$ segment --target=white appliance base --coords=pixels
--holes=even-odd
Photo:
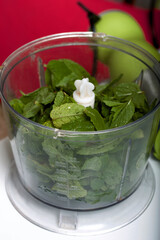
[[[0,208],[1,215],[0,222],[1,227],[0,230],[0,239],[11,240],[22,240],[34,239],[43,240],[88,240],[115,240],[119,239],[128,240],[152,240],[150,239],[159,240],[160,238],[160,230],[159,226],[160,218],[160,162],[157,161],[151,158],[149,161],[155,177],[155,192],[150,203],[146,203],[145,208],[138,215],[134,213],[144,199],[141,199],[127,211],[132,210],[132,218],[128,219],[128,224],[123,222],[118,226],[113,229],[109,228],[102,230],[102,226],[98,225],[100,218],[105,221],[110,213],[111,218],[109,220],[108,224],[118,217],[116,216],[122,213],[121,209],[116,209],[118,206],[113,206],[106,209],[106,214],[104,213],[104,209],[97,211],[97,214],[91,211],[90,214],[90,219],[97,224],[97,229],[89,229],[86,223],[87,219],[89,219],[86,213],[84,211],[86,218],[80,217],[79,219],[79,211],[74,217],[78,219],[76,230],[71,229],[67,230],[63,227],[66,227],[65,222],[60,220],[68,218],[68,215],[64,215],[65,212],[59,210],[58,215],[55,216],[57,208],[53,210],[50,214],[51,218],[51,224],[53,223],[51,231],[46,230],[29,221],[19,213],[11,203],[6,193],[5,184],[6,175],[13,161],[13,157],[8,138],[0,141]],[[55,219],[56,218],[58,229],[60,229],[59,233],[55,232],[52,232]],[[122,208],[130,198],[134,196],[135,192],[127,199],[119,204]],[[26,198],[26,205],[30,205]],[[80,234],[75,234],[75,231],[79,231]],[[80,221],[81,218],[83,221],[83,225]],[[150,182],[147,182],[147,188]],[[23,208],[21,212],[25,212]],[[77,228],[81,225],[81,229]],[[127,213],[124,210],[124,215]]]
[[[20,214],[33,223],[41,227],[54,232],[71,235],[91,235],[104,234],[108,232],[116,230],[130,223],[140,216],[143,213],[150,203],[153,197],[155,189],[155,180],[153,172],[150,163],[145,172],[145,174],[140,185],[138,187],[136,191],[124,200],[112,206],[104,208],[99,210],[85,211],[75,211],[63,210],[49,205],[39,200],[31,195],[22,185],[17,173],[15,165],[11,167],[7,178],[6,179],[6,188],[9,198],[14,206]]]

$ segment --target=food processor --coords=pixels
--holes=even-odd
[[[9,219],[12,230],[19,229],[15,231],[15,239],[20,239],[23,230],[25,240],[34,235],[40,239],[70,239],[74,238],[81,239],[116,239],[120,236],[124,239],[136,239],[159,239],[160,234],[158,224],[160,218],[158,213],[159,205],[158,200],[160,193],[158,186],[160,181],[159,173],[160,169],[159,164],[152,155],[152,149],[159,123],[160,77],[160,65],[151,55],[141,48],[127,41],[100,33],[84,32],[72,32],[53,35],[38,39],[23,46],[10,55],[2,65],[1,74],[1,97],[8,128],[8,138],[1,141],[2,159],[2,175],[3,181],[2,193],[3,197],[1,207],[6,205],[2,212],[9,212],[3,216],[5,225]],[[147,114],[124,126],[98,131],[68,131],[44,126],[24,117],[10,106],[10,101],[15,98],[19,98],[23,92],[24,96],[40,87],[45,87],[45,66],[51,59],[69,59],[82,65],[90,74],[94,76],[102,87],[104,83],[114,81],[112,77],[116,72],[117,77],[122,74],[124,78],[135,82],[146,95],[147,100],[152,108]],[[126,57],[134,72],[128,71],[129,65],[122,69],[112,65],[111,56],[116,53],[120,54],[121,59]],[[10,237],[10,231],[4,235]]]

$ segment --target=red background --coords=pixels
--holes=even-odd
[[[37,38],[56,33],[74,31],[88,31],[89,23],[86,12],[77,4],[78,0],[25,0],[27,1],[19,0],[0,0],[0,31],[1,35],[0,42],[0,65],[6,59],[9,54],[22,45]],[[126,4],[119,3],[111,1],[101,0],[82,0],[80,1],[92,11],[98,14],[105,10],[115,9],[119,9],[127,12],[133,16],[139,23],[143,29],[146,36],[146,40],[152,42],[150,25],[149,24],[149,15],[148,17],[149,10],[141,8],[134,7],[130,5]]]

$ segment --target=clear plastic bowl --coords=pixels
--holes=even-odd
[[[159,114],[160,96],[160,64],[151,55],[141,48],[127,41],[98,33],[85,32],[70,33],[58,34],[45,37],[26,44],[11,54],[2,65],[0,86],[1,92],[1,97],[7,121],[9,136],[14,156],[15,163],[21,180],[24,186],[32,195],[45,202],[54,206],[66,209],[79,210],[89,210],[103,208],[118,203],[133,193],[140,183],[148,163],[148,158],[151,151],[158,127],[160,112]],[[150,103],[156,98],[157,102],[156,106],[147,114],[141,118],[124,126],[108,130],[89,132],[81,132],[67,131],[46,127],[25,118],[14,110],[9,104],[10,100],[21,95],[20,90],[26,93],[33,91],[44,84],[43,79],[43,70],[39,67],[41,61],[46,64],[52,59],[68,58],[79,63],[88,71],[96,77],[99,82],[108,81],[115,73],[120,74],[122,70],[118,67],[122,62],[114,63],[108,63],[109,55],[116,52],[122,56],[127,56],[129,64],[123,66],[123,74],[131,81],[135,80],[145,92]],[[133,70],[128,70],[131,65]]]

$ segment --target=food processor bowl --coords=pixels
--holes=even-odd
[[[56,207],[71,210],[91,210],[103,208],[118,203],[132,194],[138,187],[143,177],[157,132],[160,115],[159,111],[160,101],[160,65],[157,60],[144,50],[136,45],[124,40],[103,34],[90,32],[74,32],[51,35],[41,38],[31,42],[23,46],[11,54],[5,61],[2,66],[0,75],[1,79],[0,84],[1,97],[8,128],[8,133],[14,156],[15,164],[21,181],[25,189],[35,197],[48,204]],[[70,131],[57,129],[41,125],[24,117],[11,107],[10,102],[12,99],[20,97],[22,92],[26,94],[35,90],[45,85],[43,64],[47,64],[51,59],[70,59],[82,65],[89,73],[95,77],[100,84],[112,80],[122,74],[125,81],[135,81],[145,93],[148,101],[151,106],[153,102],[156,102],[154,107],[147,114],[135,121],[123,126],[99,131]],[[105,54],[105,58],[101,61],[101,54]]]

